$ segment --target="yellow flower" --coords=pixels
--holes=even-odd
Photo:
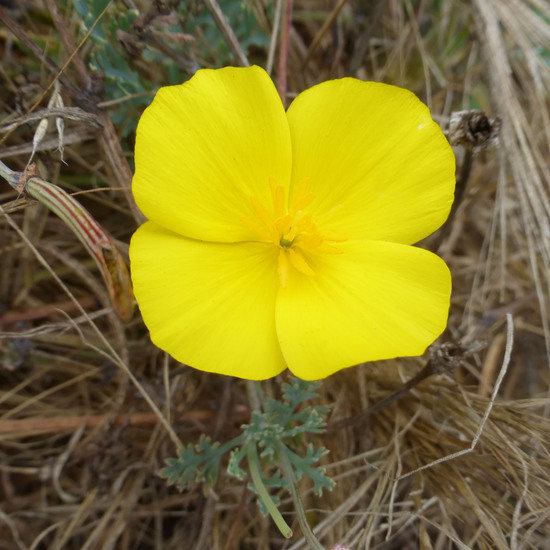
[[[437,255],[411,245],[438,229],[448,215],[454,192],[454,155],[439,127],[432,121],[428,109],[411,93],[398,87],[346,78],[322,83],[298,95],[286,113],[271,79],[260,67],[216,69],[200,71],[185,84],[162,88],[141,118],[137,133],[133,191],[137,203],[149,220],[136,231],[130,245],[131,269],[136,297],[153,342],[181,362],[202,370],[251,379],[267,379],[288,368],[301,379],[318,379],[360,362],[421,354],[446,327],[451,287],[449,269]]]

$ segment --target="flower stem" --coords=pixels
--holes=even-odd
[[[247,382],[247,394],[250,408],[251,412],[255,412],[260,413],[261,411],[261,404],[259,395],[259,385],[253,381],[249,380]]]
[[[285,521],[270,496],[261,478],[259,463],[259,459],[256,448],[255,443],[249,443],[246,451],[249,468],[253,483],[260,497],[267,509],[270,515],[285,538],[289,538],[292,537],[293,533],[291,529]]]
[[[286,446],[283,443],[279,442],[279,459],[285,476],[288,482],[288,486],[292,496],[297,514],[299,523],[303,534],[309,545],[312,550],[325,550],[313,533],[309,525],[305,516],[305,512],[300,498],[297,492],[296,485],[296,478],[292,466],[288,457]]]

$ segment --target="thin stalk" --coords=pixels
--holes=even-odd
[[[240,44],[238,39],[222,10],[216,0],[204,0],[204,4],[209,12],[220,32],[224,38],[229,48],[232,52],[238,65],[245,67],[249,66],[250,64],[245,53]]]
[[[277,43],[277,37],[279,30],[281,18],[282,6],[282,0],[277,0],[274,12],[274,16],[273,27],[271,36],[267,62],[266,67],[266,72],[271,76],[272,71],[274,62],[275,54]]]
[[[278,76],[278,91],[284,106],[286,109],[287,103],[286,95],[287,91],[287,79],[288,65],[289,47],[291,24],[292,20],[293,0],[284,0],[283,5],[283,15],[284,13],[283,23],[281,26],[281,37],[279,45]]]
[[[449,214],[446,220],[435,235],[430,245],[431,250],[437,251],[450,232],[457,211],[464,197],[470,176],[474,158],[473,152],[471,146],[465,146],[465,152],[456,182],[454,198]]]
[[[288,482],[289,489],[292,497],[302,532],[309,545],[312,550],[325,550],[313,533],[307,521],[302,503],[296,488],[296,478],[292,466],[288,457],[286,446],[283,443],[279,442],[279,458],[285,477]]]
[[[253,381],[249,380],[247,382],[247,394],[251,411],[252,412],[256,412],[260,413],[262,409],[261,408],[261,400],[260,402],[261,391],[259,391],[259,385]]]
[[[259,459],[256,447],[254,443],[249,443],[247,447],[246,451],[249,468],[253,483],[263,503],[283,536],[288,539],[294,534],[291,529],[285,521],[270,496],[261,478]]]

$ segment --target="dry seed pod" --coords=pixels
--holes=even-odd
[[[47,133],[48,125],[48,117],[44,117],[40,121],[33,137],[33,146],[30,158],[27,164],[28,167],[33,160],[38,147]],[[56,81],[54,90],[48,102],[47,109],[49,111],[55,108],[60,109],[64,109],[64,103],[60,91],[58,81]],[[61,155],[61,159],[63,162],[63,157],[64,145],[63,141],[64,131],[64,119],[58,115],[56,118],[56,126],[59,138],[59,144],[58,149]]]
[[[32,162],[38,146],[46,134],[48,126],[48,118],[44,117],[46,118],[41,119],[34,134],[32,143],[33,147],[32,149],[31,156],[28,162],[28,166]]]
[[[488,118],[484,112],[479,110],[465,110],[452,113],[450,118],[448,138],[451,145],[461,145],[472,150],[475,155],[484,148],[498,144],[502,121],[500,117],[492,119]]]

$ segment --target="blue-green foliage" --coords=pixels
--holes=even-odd
[[[121,30],[135,36],[132,26],[139,14],[134,10],[122,8],[119,2],[112,2],[109,6],[109,0],[74,0],[74,6],[81,19],[83,36],[96,23],[90,35],[93,45],[87,60],[91,69],[102,71],[105,76],[105,93],[108,100],[121,99],[133,94],[144,94],[129,100],[124,100],[109,110],[113,122],[125,137],[134,131],[142,108],[150,103],[152,94],[148,93],[162,85],[179,84],[186,80],[189,76],[173,59],[144,43],[140,44],[142,62],[157,69],[159,82],[152,82],[139,70],[138,65],[131,62],[130,57],[119,42],[117,34]],[[189,45],[181,45],[177,39],[166,43],[176,55],[190,57],[196,69],[202,66],[221,66],[232,63],[233,58],[225,41],[205,7],[199,3],[179,2],[179,19],[169,24],[165,20],[162,31],[175,36],[185,33],[192,39]],[[246,3],[233,0],[221,0],[220,6],[245,51],[252,47],[259,51],[267,51],[269,38],[258,25],[253,12],[247,7]]]
[[[129,32],[137,14],[134,10],[122,9],[115,9],[114,5],[110,6],[102,17],[105,7],[109,4],[109,0],[75,0],[74,6],[81,18],[83,26],[83,33],[87,33],[97,20],[101,17],[91,32],[90,37],[94,45],[89,55],[88,60],[91,69],[104,72],[105,79],[105,95],[108,100],[123,98],[129,95],[143,93],[156,87],[151,83],[143,82],[124,56],[117,38],[117,30]],[[126,136],[135,130],[137,123],[136,109],[149,104],[152,96],[145,95],[118,104],[109,111],[114,124],[121,129],[122,136]]]
[[[90,61],[92,68],[103,71],[108,84],[114,85],[124,94],[136,93],[144,90],[137,74],[129,68],[127,61],[113,44],[117,44],[116,37],[116,32],[120,29],[128,32],[137,15],[133,10],[122,10],[114,17],[105,14],[100,22],[93,29],[90,36],[97,46],[91,53]],[[79,14],[87,32],[100,16],[109,2],[105,0],[76,0],[74,5]]]
[[[332,490],[335,484],[334,481],[326,476],[325,469],[321,467],[312,467],[329,451],[322,447],[316,450],[310,442],[307,446],[306,456],[302,457],[288,449],[289,458],[294,470],[296,478],[299,479],[304,476],[310,478],[314,484],[314,494],[321,495],[324,489]]]
[[[281,475],[280,464],[280,453],[285,452],[293,469],[296,478],[308,477],[313,481],[315,493],[321,494],[323,489],[332,489],[334,482],[326,476],[324,468],[316,466],[327,450],[322,447],[316,450],[311,443],[307,445],[305,457],[294,451],[303,445],[303,437],[308,433],[318,434],[322,432],[329,406],[306,406],[305,402],[316,397],[319,383],[306,382],[292,378],[289,384],[284,384],[282,389],[283,397],[281,401],[266,399],[263,405],[265,411],[252,414],[251,424],[243,425],[243,434],[233,440],[221,445],[215,444],[208,438],[202,438],[197,446],[190,445],[180,450],[178,459],[167,459],[167,466],[159,473],[168,483],[182,490],[194,481],[203,482],[211,486],[217,481],[220,462],[223,454],[232,449],[227,468],[229,474],[240,479],[246,478],[246,469],[240,466],[247,455],[247,451],[253,444],[260,452],[260,458],[265,465],[275,469],[269,477],[262,475],[263,484],[271,488],[286,488],[289,482]],[[265,513],[265,508],[261,502],[261,508]]]
[[[260,456],[269,462],[277,456],[279,442],[296,445],[301,443],[301,436],[307,432],[316,434],[321,433],[325,425],[324,416],[328,413],[329,407],[325,406],[318,406],[300,407],[304,402],[317,396],[316,391],[319,387],[318,383],[306,382],[292,377],[290,384],[284,384],[282,389],[283,401],[279,401],[272,399],[267,399],[264,405],[265,413],[252,413],[252,423],[243,427],[246,440],[257,444],[261,451]]]
[[[238,438],[222,446],[218,443],[212,443],[211,438],[202,436],[197,445],[189,445],[179,450],[178,458],[170,458],[166,460],[167,465],[160,473],[161,477],[166,479],[168,485],[175,485],[181,492],[193,482],[203,482],[209,487],[216,484],[218,477],[220,459],[228,450],[242,442],[242,438]]]

